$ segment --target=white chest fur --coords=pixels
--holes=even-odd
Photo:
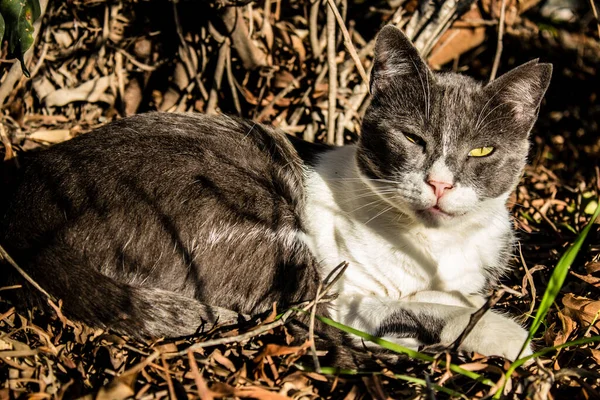
[[[434,291],[459,294],[466,298],[482,290],[486,283],[487,269],[500,268],[505,264],[503,252],[506,243],[501,240],[510,230],[510,222],[502,199],[488,204],[474,215],[465,217],[448,227],[438,228],[429,228],[405,216],[372,191],[359,176],[354,158],[355,146],[346,146],[325,154],[313,171],[308,174],[307,224],[309,233],[305,239],[327,272],[344,260],[351,263],[336,289],[342,295],[374,296],[398,300],[422,291]]]

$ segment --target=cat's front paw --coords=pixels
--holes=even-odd
[[[528,335],[527,331],[517,323],[511,319],[491,312],[488,312],[479,320],[477,324],[461,344],[460,349],[465,351],[476,352],[488,356],[501,356],[513,361],[518,357],[522,347]],[[451,342],[459,336],[467,325],[470,315],[458,317],[451,323],[446,325],[442,332],[442,342]],[[527,356],[532,354],[532,350],[528,347],[523,350],[521,357]]]

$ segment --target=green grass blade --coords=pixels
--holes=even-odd
[[[528,336],[521,350],[520,355],[529,344],[539,328],[544,321],[550,307],[553,303],[563,285],[565,279],[569,269],[581,248],[588,234],[596,220],[600,214],[600,206],[598,206],[589,222],[578,236],[575,241],[567,250],[559,260],[551,276],[550,280],[530,329]],[[519,359],[512,363],[505,375],[505,383],[516,369],[530,359],[544,354],[550,351],[572,345],[587,343],[598,337],[586,338],[566,343],[563,345],[548,348],[529,356]],[[493,398],[498,400],[501,396],[504,388],[504,384],[495,394]]]
[[[597,207],[594,214],[589,222],[578,236],[573,244],[567,250],[559,260],[550,278],[548,285],[529,331],[528,337],[519,354],[522,354],[523,350],[527,347],[545,319],[547,313],[562,287],[565,279],[572,264],[580,250],[592,226],[600,213],[600,207]]]
[[[506,378],[505,381],[513,374],[516,369],[524,364],[528,361],[534,358],[539,357],[553,351],[572,346],[580,345],[589,343],[600,342],[600,336],[594,336],[592,337],[579,339],[555,346],[545,348],[529,356],[521,358],[511,364],[505,375]],[[494,395],[493,399],[500,399],[504,388],[504,384]]]
[[[346,369],[340,369],[333,367],[321,367],[321,373],[327,375],[340,375],[363,376],[381,375],[388,378],[392,378],[409,382],[425,387],[428,387],[426,380],[406,375],[398,374],[384,374],[380,372],[373,372],[361,371]],[[445,393],[451,396],[465,399],[469,398],[461,393],[451,389],[432,383],[429,386],[437,391]],[[303,371],[308,371],[309,369],[302,367],[298,367]]]
[[[345,332],[362,338],[370,342],[375,343],[384,348],[400,354],[404,354],[412,358],[424,361],[431,362],[435,361],[434,357],[419,352],[380,338],[332,320],[328,318],[320,316],[315,316],[319,321]],[[471,371],[469,371],[453,364],[449,364],[449,365],[442,361],[438,361],[438,365],[444,367],[447,365],[450,370],[454,372],[489,386],[493,386],[494,384],[491,380]]]

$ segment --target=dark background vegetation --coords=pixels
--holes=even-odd
[[[286,132],[310,140],[341,144],[353,141],[360,135],[360,119],[368,103],[367,87],[344,43],[339,24],[332,27],[334,40],[327,44],[327,2],[302,0],[218,1],[117,0],[41,1],[45,11],[38,24],[35,44],[25,59],[32,78],[23,78],[19,66],[5,58],[0,65],[0,124],[3,185],[10,183],[21,155],[84,133],[111,120],[150,110],[235,113],[278,126]],[[411,0],[343,0],[336,3],[363,66],[369,71],[374,37],[383,24],[393,23],[404,28],[422,24],[424,28],[413,31],[417,46],[428,40],[437,44],[427,53],[432,68],[459,71],[486,81],[497,67],[499,74],[534,57],[554,64],[554,75],[532,136],[531,162],[510,204],[521,242],[513,260],[514,270],[504,281],[505,294],[497,305],[527,325],[537,308],[557,260],[590,219],[597,201],[599,188],[600,58],[599,25],[588,0],[495,0],[430,2]],[[244,340],[236,336],[253,328],[218,329],[191,340],[140,342],[70,322],[61,315],[20,314],[2,298],[2,291],[20,289],[0,287],[0,399],[24,397],[43,398],[188,398],[245,397],[265,399],[299,398],[444,398],[452,395],[441,386],[467,398],[483,398],[497,391],[508,363],[496,358],[486,359],[476,355],[436,354],[436,360],[450,360],[499,383],[492,387],[448,370],[439,363],[404,359],[392,365],[382,360],[376,370],[330,374],[305,371],[313,367],[308,346],[290,347],[290,333],[282,326]],[[539,349],[599,334],[600,288],[600,235],[595,225],[533,344]],[[507,398],[599,398],[600,350],[595,343],[552,351],[533,364],[516,370],[503,392]],[[222,337],[233,337],[229,343],[174,356],[195,342]],[[455,15],[444,34],[432,34],[446,15]]]

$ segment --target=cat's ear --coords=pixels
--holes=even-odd
[[[535,59],[516,68],[506,73],[497,79],[489,83],[485,88],[486,93],[488,98],[488,102],[494,103],[498,102],[505,105],[509,106],[515,120],[524,129],[529,133],[537,117],[540,105],[543,97],[550,83],[552,72],[552,64],[540,63]]]
[[[431,72],[417,50],[401,30],[391,25],[387,25],[379,33],[376,41],[374,63],[371,74],[370,90],[374,95],[383,90],[391,84],[402,80],[413,83],[422,84],[424,79],[431,79]]]

